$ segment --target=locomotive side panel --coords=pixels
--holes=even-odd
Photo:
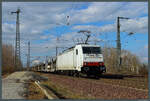
[[[58,56],[57,55],[56,69],[59,70],[75,70],[73,61],[74,53],[73,49],[71,50],[66,52]]]

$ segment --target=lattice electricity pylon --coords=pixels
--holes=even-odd
[[[21,64],[20,50],[20,32],[19,21],[19,17],[20,9],[16,9],[18,10],[15,12],[11,12],[11,14],[16,13],[17,14],[16,23],[16,37],[15,50],[15,67],[20,70],[22,68],[18,66],[21,66],[20,62]]]

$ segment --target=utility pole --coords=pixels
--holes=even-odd
[[[48,56],[46,56],[45,66],[48,66]]]
[[[120,69],[122,59],[121,56],[121,48],[120,35],[120,19],[127,19],[128,20],[130,18],[122,17],[117,17],[117,68]]]
[[[28,49],[27,62],[27,70],[29,70],[30,66],[30,40],[28,43]]]
[[[21,67],[18,66],[22,66],[20,64],[21,60],[20,53],[20,30],[19,23],[20,25],[19,21],[19,17],[20,9],[16,9],[18,10],[15,12],[11,12],[11,14],[17,13],[15,14],[17,14],[16,23],[16,37],[15,50],[15,67],[19,70],[21,70]]]
[[[58,50],[58,44],[59,38],[57,36],[56,43],[56,56],[57,58]]]
[[[57,58],[58,49],[57,45],[56,48],[56,56]]]
[[[2,47],[2,28],[1,26],[0,29],[0,47]],[[0,52],[0,68],[2,71],[2,49]],[[0,25],[2,26],[2,17],[0,20]],[[0,8],[2,9],[2,1],[0,4]],[[0,75],[2,74],[0,71]],[[0,14],[2,14],[1,12]],[[1,77],[3,76],[0,76]]]

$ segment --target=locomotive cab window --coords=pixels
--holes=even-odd
[[[78,55],[78,49],[76,49],[76,55]]]
[[[83,54],[101,54],[101,48],[99,47],[82,47],[83,51]]]

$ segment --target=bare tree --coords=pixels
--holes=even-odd
[[[2,46],[2,74],[10,73],[16,71],[17,69],[16,67],[15,69],[14,60],[15,55],[14,52],[14,47],[12,45],[8,45],[4,44]],[[21,62],[21,60],[18,61],[20,61],[20,65],[22,65]]]
[[[140,66],[141,68],[141,63],[138,57],[130,52],[126,50],[122,50],[121,54],[122,60],[122,64],[121,66],[122,70],[120,70],[127,73],[131,72],[129,73],[133,72],[131,73],[137,73],[138,75],[139,71]],[[114,48],[104,48],[103,51],[105,65],[106,65],[108,73],[109,72],[118,72],[117,68],[116,67],[117,63],[116,65],[116,58],[117,60],[116,53],[116,49]]]

